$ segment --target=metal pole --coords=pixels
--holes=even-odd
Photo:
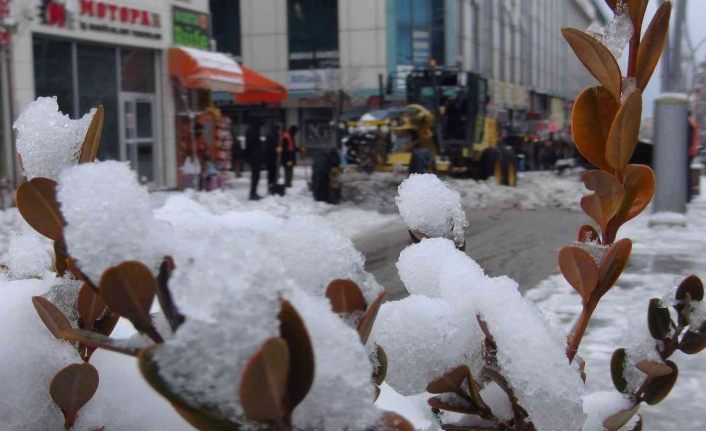
[[[688,99],[685,93],[663,93],[655,101],[655,141],[653,159],[657,180],[653,211],[660,212],[686,213],[687,186],[687,158],[688,120],[687,116],[688,108]]]
[[[669,91],[678,91],[682,92],[686,90],[684,80],[684,74],[682,68],[682,43],[684,32],[684,25],[686,18],[687,0],[678,0],[676,4],[676,10],[672,56],[671,79]]]
[[[13,120],[13,116],[11,88],[11,77],[9,61],[9,41],[0,45],[0,86],[2,110],[2,117],[3,153],[4,165],[2,168],[3,176],[9,180],[11,184],[16,184],[18,180],[16,172],[16,162],[15,151],[12,127]]]

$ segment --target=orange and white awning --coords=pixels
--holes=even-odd
[[[213,52],[184,47],[169,48],[168,58],[169,74],[177,78],[181,86],[192,89],[209,89],[215,91],[222,91],[237,94],[242,93],[244,88],[244,75],[243,71],[236,61],[223,53]]]
[[[244,76],[244,89],[242,93],[235,95],[236,104],[275,104],[280,103],[287,99],[288,95],[287,89],[282,85],[268,78],[263,75],[252,70],[241,64]]]

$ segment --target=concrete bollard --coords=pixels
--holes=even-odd
[[[686,94],[680,93],[663,93],[655,101],[655,127],[653,157],[653,165],[656,175],[656,190],[653,208],[654,213],[686,213],[686,207],[688,168],[687,155],[688,98]]]

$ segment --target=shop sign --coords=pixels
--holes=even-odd
[[[319,69],[317,70],[298,70],[289,72],[289,78],[288,89],[293,91],[302,90],[318,90],[325,91],[338,89],[340,86],[340,69]]]
[[[173,40],[175,45],[195,48],[205,50],[209,50],[212,37],[212,31],[210,23],[210,18],[208,14],[175,6],[173,8]]]
[[[109,2],[97,0],[78,0],[77,9],[67,7],[67,1],[55,0],[41,0],[39,8],[40,22],[44,25],[52,27],[73,30],[91,31],[158,40],[162,38],[161,31],[161,17],[159,13],[140,8],[122,5],[116,2]]]

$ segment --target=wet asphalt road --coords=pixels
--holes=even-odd
[[[511,209],[475,209],[466,211],[470,226],[467,230],[467,253],[478,262],[491,276],[508,275],[519,283],[521,292],[529,289],[550,275],[558,273],[557,260],[558,248],[574,240],[579,226],[587,221],[586,217],[578,212],[555,209],[546,209],[527,211]],[[409,244],[409,236],[401,220],[374,232],[354,238],[355,246],[366,256],[366,267],[388,291],[388,299],[398,299],[407,295],[397,273],[395,264],[401,250]]]

